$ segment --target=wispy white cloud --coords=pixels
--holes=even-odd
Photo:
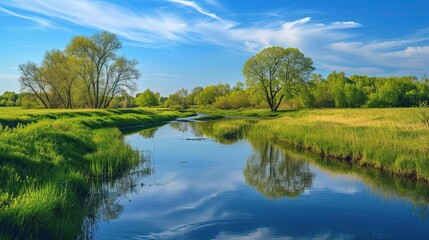
[[[349,73],[361,73],[365,70],[375,70],[369,73],[388,75],[395,74],[403,75],[412,74],[423,74],[429,65],[429,58],[427,57],[429,53],[429,34],[426,36],[420,34],[415,36],[414,34],[401,39],[384,41],[364,42],[348,42],[342,41],[331,43],[327,49],[333,54],[343,57],[343,64],[342,69],[346,68]],[[325,61],[324,64],[340,65],[334,61]]]
[[[285,13],[281,12],[280,16],[260,19],[253,22],[241,23],[236,19],[227,19],[212,11],[206,9],[211,6],[221,10],[220,2],[213,0],[196,1],[186,0],[170,0],[162,1],[160,5],[167,4],[168,8],[155,8],[142,10],[127,8],[111,2],[98,1],[13,0],[0,4],[0,11],[7,14],[37,22],[42,26],[49,27],[54,20],[56,24],[64,23],[71,24],[97,29],[104,29],[130,40],[129,46],[158,47],[172,46],[180,44],[212,44],[247,52],[254,53],[265,47],[275,45],[300,48],[305,54],[312,57],[317,67],[325,71],[336,70],[347,70],[351,73],[368,70],[376,74],[403,72],[423,73],[429,64],[429,58],[425,57],[429,47],[429,29],[419,31],[414,34],[399,39],[387,40],[362,40],[355,32],[350,30],[364,27],[359,23],[351,20],[331,22],[318,21],[308,17],[297,19],[289,19]],[[199,13],[197,17],[188,11],[183,11],[183,6]]]
[[[134,11],[112,3],[97,1],[76,1],[36,0],[32,1],[28,0],[15,0],[4,4],[14,8],[30,12],[49,17],[58,21],[63,21],[73,24],[98,29],[104,29],[115,33],[131,40],[151,44],[161,44],[170,41],[179,41],[184,42],[186,38],[187,23],[180,18],[172,14],[157,12],[151,14],[142,12]],[[22,15],[24,17],[30,17]]]
[[[221,21],[224,21],[216,15],[217,14],[211,13],[205,10],[196,3],[194,1],[182,0],[168,0],[171,2],[176,3],[193,8],[194,9],[200,13],[214,19]]]
[[[43,27],[48,27],[48,28],[52,27],[52,26],[51,22],[45,19],[37,17],[32,16],[28,16],[16,13],[17,12],[11,11],[2,7],[0,7],[0,12],[2,12],[9,15],[24,19],[29,20],[35,22],[39,24]]]

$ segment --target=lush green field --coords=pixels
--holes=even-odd
[[[141,155],[124,142],[122,134],[116,127],[122,127],[154,123],[191,115],[192,114],[169,110],[128,109],[120,110],[30,110],[15,108],[0,108],[0,117],[3,124],[13,126],[22,121],[25,125],[19,125],[13,128],[0,127],[0,174],[2,178],[0,182],[0,239],[73,239],[80,233],[81,223],[85,215],[84,200],[91,184],[96,179],[100,180],[119,176],[128,169],[141,161]]]
[[[357,165],[378,169],[386,172],[429,181],[429,131],[415,115],[417,109],[409,108],[388,108],[384,109],[328,109],[287,111],[281,112],[274,118],[260,121],[251,128],[250,134],[257,136],[265,135],[275,141],[294,146],[301,150],[310,151],[327,157],[345,160]],[[269,110],[253,110],[225,111],[218,110],[211,112],[218,115],[255,116],[269,116]]]
[[[102,109],[74,109],[70,110],[66,109],[29,109],[14,107],[10,107],[6,108],[0,108],[0,124],[4,126],[14,127],[18,124],[26,124],[43,120],[55,120],[68,121],[80,123],[92,128],[111,127],[123,127],[141,125],[154,122],[167,121],[177,117],[190,116],[194,112],[180,112],[175,110],[160,108],[153,109],[149,108],[117,109],[110,109],[106,110]]]

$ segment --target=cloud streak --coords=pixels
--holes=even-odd
[[[183,0],[168,0],[171,2],[176,3],[193,8],[194,9],[200,13],[214,19],[220,21],[224,21],[215,14],[207,11],[206,11],[201,7],[193,1]]]
[[[5,13],[6,14],[20,18],[28,20],[35,22],[39,24],[43,27],[48,27],[48,28],[52,27],[51,24],[51,22],[45,19],[40,18],[31,16],[27,16],[20,14],[17,13],[6,9],[2,7],[0,7],[0,11]]]
[[[38,0],[33,1],[25,0],[20,1],[12,1],[3,4],[16,9],[41,15],[71,24],[97,29],[104,29],[117,34],[133,41],[156,45],[174,41],[186,42],[186,36],[187,23],[180,18],[168,13],[156,12],[150,14],[131,10],[109,2],[93,1],[62,1],[48,0],[44,1]],[[27,18],[36,21],[39,19],[36,18],[20,15],[21,18]],[[38,21],[42,24],[48,25],[42,21]],[[4,8],[6,11],[10,11]],[[13,15],[11,11],[10,15]]]
[[[234,20],[223,18],[218,14],[206,9],[201,2],[186,0],[165,0],[156,8],[145,8],[145,11],[124,7],[111,2],[97,1],[13,0],[0,4],[0,11],[6,14],[39,23],[43,27],[51,28],[53,20],[57,24],[71,24],[96,29],[103,29],[117,34],[135,43],[130,45],[146,47],[161,47],[185,44],[210,44],[252,53],[256,52],[267,46],[278,45],[286,47],[296,47],[300,49],[306,54],[312,57],[317,67],[325,71],[342,70],[352,73],[360,73],[365,70],[378,74],[404,74],[408,73],[419,74],[424,72],[429,64],[429,58],[425,57],[429,48],[429,30],[422,30],[399,40],[387,40],[359,41],[359,36],[352,29],[364,28],[360,23],[351,20],[331,22],[321,22],[308,17],[297,19],[284,20],[283,16],[257,22],[244,23]],[[221,8],[218,2],[212,0],[203,2],[213,7]],[[191,9],[200,14],[196,17],[185,9]]]

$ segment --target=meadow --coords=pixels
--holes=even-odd
[[[312,152],[324,157],[348,162],[354,165],[375,169],[391,174],[403,176],[424,181],[429,181],[429,132],[425,125],[416,117],[416,108],[387,108],[383,109],[322,109],[291,111],[279,111],[274,118],[270,118],[259,121],[250,128],[249,136],[270,138],[272,141],[292,146],[300,150]],[[250,116],[271,116],[269,110],[249,110],[229,111],[215,110],[212,114],[221,115]]]
[[[29,110],[17,108],[0,108],[0,121],[4,126],[0,128],[0,174],[2,178],[0,185],[0,239],[72,239],[79,235],[81,230],[81,224],[86,214],[85,199],[91,185],[97,182],[118,177],[128,169],[144,160],[139,152],[133,149],[124,141],[122,133],[118,128],[139,125],[145,125],[192,115],[193,113],[162,109],[86,110]]]
[[[121,130],[133,126],[144,126],[168,121],[178,117],[192,116],[193,112],[184,112],[168,109],[153,109],[147,108],[100,110],[56,110],[48,109],[32,110],[17,108],[0,108],[0,173],[2,177],[0,184],[0,238],[9,239],[21,238],[32,239],[54,238],[59,239],[69,239],[79,235],[86,212],[84,205],[86,197],[92,183],[119,177],[127,170],[144,160],[141,154],[133,149],[124,141]],[[196,130],[202,134],[227,144],[232,143],[242,138],[265,138],[273,142],[320,155],[324,159],[341,162],[351,166],[392,175],[399,175],[413,180],[429,181],[429,131],[416,114],[416,108],[390,108],[388,109],[338,109],[284,110],[273,113],[265,109],[219,110],[202,109],[197,111],[214,115],[205,116],[199,120],[222,119],[223,116],[251,117],[242,119],[214,120],[205,125],[195,125]]]

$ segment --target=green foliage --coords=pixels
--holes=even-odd
[[[266,48],[261,51],[247,60],[243,68],[243,73],[246,78],[246,84],[248,87],[260,92],[264,97],[270,108],[273,112],[277,110],[284,98],[289,98],[294,95],[298,94],[298,86],[304,83],[308,78],[314,69],[311,58],[307,57],[296,48],[284,48],[276,46]]]
[[[331,107],[344,108],[373,107],[410,107],[418,104],[419,101],[426,101],[429,97],[429,81],[424,78],[421,80],[411,76],[401,77],[370,77],[363,75],[354,75],[347,78],[343,72],[339,73],[335,71],[328,75],[327,80],[323,79],[321,75],[314,75],[305,88],[301,88],[300,101],[304,107],[317,108],[333,108]]]
[[[111,101],[108,107],[109,109],[124,108],[133,108],[137,106],[136,99],[125,92],[120,96],[115,96]]]
[[[230,92],[230,86],[227,84],[217,84],[219,85],[215,85],[207,86],[205,87],[200,89],[198,88],[194,88],[193,92],[195,92],[194,100],[196,104],[200,105],[205,106],[213,104],[216,100],[218,98],[222,96],[224,96]]]
[[[18,102],[19,95],[14,92],[9,92],[7,91],[2,94],[4,95],[0,95],[0,107],[4,107],[4,106],[8,107],[19,106],[20,104],[19,100]]]
[[[136,88],[135,80],[140,79],[140,74],[136,67],[138,62],[134,60],[129,60],[123,57],[119,57],[115,54],[122,46],[116,35],[103,31],[98,34],[93,35],[92,37],[78,36],[73,38],[64,51],[58,50],[47,51],[40,66],[33,62],[28,62],[19,66],[19,71],[21,72],[20,83],[23,90],[32,93],[45,108],[107,108],[116,96],[123,95],[124,92],[133,92]]]
[[[218,97],[214,103],[213,106],[217,108],[224,109],[234,109],[247,108],[253,106],[249,97],[247,93],[243,90],[234,90],[227,94],[228,95]]]
[[[136,103],[138,106],[147,107],[158,106],[159,104],[160,93],[155,93],[149,89],[148,89],[143,92],[136,95]]]
[[[168,107],[177,107],[183,109],[187,109],[192,101],[191,97],[188,90],[183,88],[181,89],[175,93],[169,95],[168,99],[165,101],[164,105]]]

